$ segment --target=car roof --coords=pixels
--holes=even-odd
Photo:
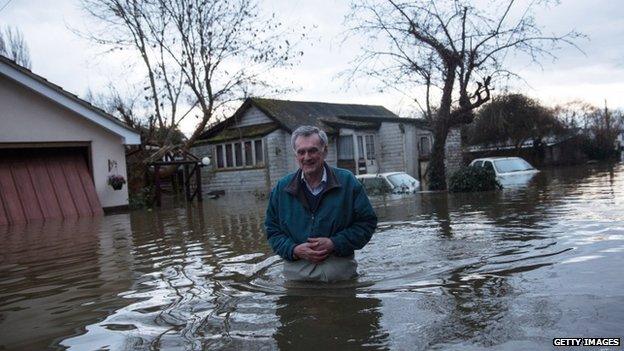
[[[472,161],[470,162],[481,161],[493,161],[497,160],[514,159],[523,159],[520,157],[489,157],[487,158],[479,158],[475,159]]]
[[[405,173],[406,175],[406,172],[383,172],[385,173],[367,174],[356,175],[356,178],[367,178],[386,177],[392,175]]]

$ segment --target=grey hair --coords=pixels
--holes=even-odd
[[[303,136],[309,136],[313,134],[318,134],[321,141],[322,146],[328,145],[328,138],[326,133],[322,130],[317,127],[308,125],[303,125],[294,130],[291,137],[291,145],[294,151],[295,149],[295,142],[298,137]]]

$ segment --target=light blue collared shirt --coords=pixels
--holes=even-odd
[[[316,196],[322,192],[325,188],[327,181],[327,173],[325,167],[323,167],[323,173],[321,181],[317,187],[313,188],[311,187],[305,178],[303,172],[301,172],[301,178],[307,187],[308,189],[312,194],[312,195]]]

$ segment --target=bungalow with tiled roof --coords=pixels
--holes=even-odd
[[[329,152],[326,161],[331,165],[351,170],[355,174],[376,173],[396,171],[404,171],[418,179],[423,176],[434,137],[423,119],[401,118],[382,106],[295,101],[258,98],[248,98],[232,116],[206,130],[192,150],[195,155],[208,156],[213,160],[210,172],[204,172],[203,188],[207,191],[246,191],[267,193],[281,177],[297,169],[297,164],[290,144],[291,132],[301,125],[314,125],[325,131],[329,138]]]

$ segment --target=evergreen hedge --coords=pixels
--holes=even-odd
[[[496,179],[494,171],[491,169],[487,169],[483,167],[476,167],[466,166],[453,173],[449,180],[449,192],[467,192],[490,191],[502,188]]]

